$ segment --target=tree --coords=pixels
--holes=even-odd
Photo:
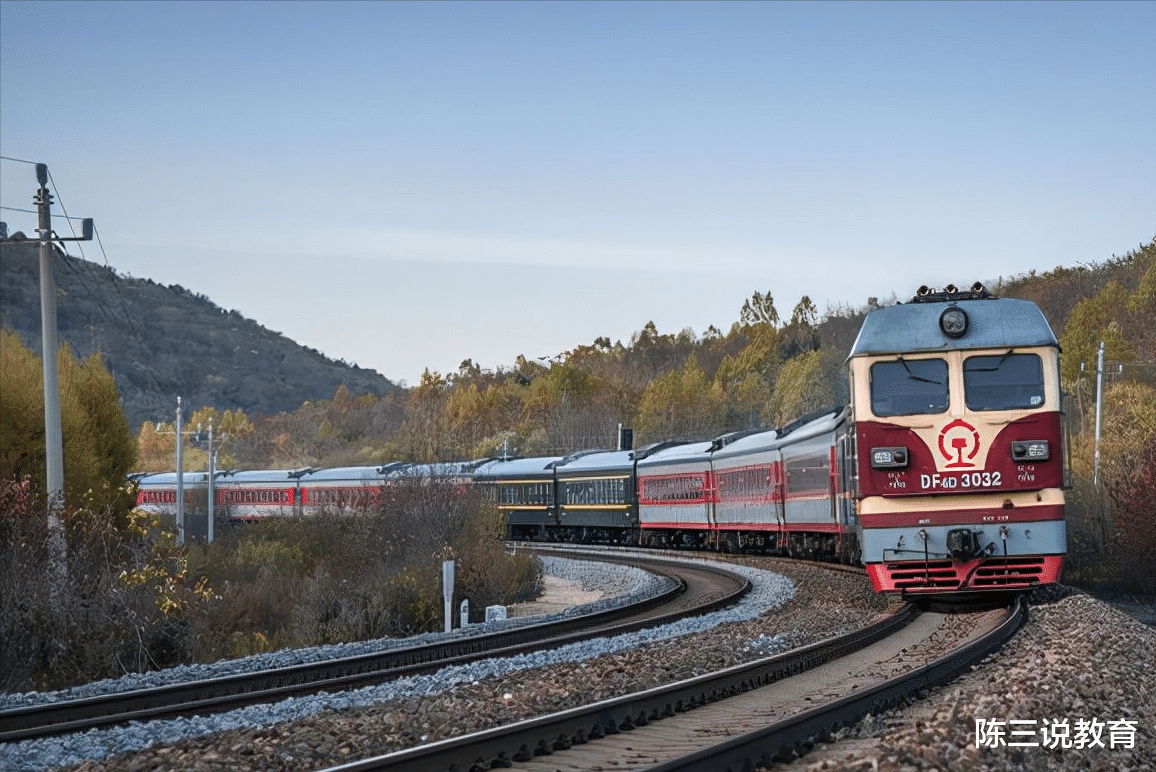
[[[1079,301],[1069,314],[1059,341],[1064,354],[1061,366],[1061,377],[1066,388],[1073,389],[1080,378],[1080,365],[1084,365],[1086,370],[1094,371],[1100,342],[1105,343],[1105,359],[1118,362],[1131,361],[1134,356],[1131,345],[1124,338],[1117,317],[1128,305],[1128,292],[1117,281],[1112,281],[1095,296]]]
[[[604,381],[567,362],[553,364],[546,374],[531,384],[524,406],[526,420],[544,433],[547,447],[556,452],[572,452],[580,449],[613,446],[616,423],[624,418],[616,413],[615,392]]]
[[[766,324],[773,328],[777,328],[781,320],[775,307],[771,291],[763,294],[757,291],[744,304],[740,313],[740,320],[743,325],[753,326],[759,324]]]
[[[791,319],[789,324],[792,326],[797,326],[809,329],[816,327],[819,321],[818,312],[812,300],[807,295],[803,295],[798,303],[793,310]]]
[[[37,481],[35,491],[38,495],[43,489],[45,471],[43,386],[40,359],[24,346],[15,333],[6,329],[0,332],[0,478],[17,480],[28,477]]]
[[[427,369],[423,373],[420,384],[411,391],[407,403],[407,417],[399,429],[395,439],[396,452],[400,453],[400,460],[416,462],[429,462],[445,460],[452,455],[450,426],[445,407],[450,390],[449,382],[438,372]]]
[[[833,405],[840,400],[835,393],[836,384],[829,370],[831,358],[824,358],[821,351],[808,351],[794,357],[784,364],[777,379],[773,395],[764,417],[770,425],[783,425],[810,412]]]
[[[647,442],[677,437],[687,439],[704,439],[722,432],[726,415],[726,403],[722,390],[713,386],[700,366],[695,355],[690,354],[683,368],[672,371],[654,380],[643,393],[637,423],[640,434]]]
[[[817,308],[808,296],[804,294],[792,312],[791,320],[783,330],[784,347],[783,354],[784,359],[788,359],[801,352],[817,350],[820,346],[820,336],[818,330],[819,318]]]
[[[1156,487],[1156,389],[1138,383],[1116,383],[1106,389],[1103,434],[1101,450],[1101,479],[1111,496],[1116,509],[1115,517],[1116,533],[1120,550],[1144,566],[1144,574],[1150,577],[1151,562],[1156,556],[1156,540],[1151,529],[1152,494]]]
[[[132,506],[133,497],[126,489],[126,477],[136,464],[136,446],[128,427],[115,384],[98,353],[79,363],[68,346],[62,346],[58,355],[64,459],[64,491],[66,505],[72,509],[83,507],[98,509],[112,508],[115,512],[124,513]],[[44,412],[43,382],[40,359],[23,345],[14,332],[4,330],[0,335],[0,454],[0,477],[18,480],[28,476],[37,495],[45,492],[46,458],[43,418]]]

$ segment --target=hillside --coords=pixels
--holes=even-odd
[[[99,350],[118,387],[133,431],[144,421],[171,420],[178,394],[191,409],[209,405],[221,410],[238,408],[249,414],[271,415],[299,408],[305,400],[329,399],[343,383],[350,393],[382,395],[399,388],[376,372],[337,362],[297,343],[178,285],[164,286],[149,280],[121,276],[109,268],[57,252],[58,332],[80,358]],[[6,240],[0,243],[0,321],[37,352],[41,349],[38,243],[32,240]]]

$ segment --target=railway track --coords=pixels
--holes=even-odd
[[[1026,603],[1021,599],[1007,609],[973,613],[961,620],[941,613],[921,613],[912,604],[866,628],[776,656],[650,690],[490,730],[330,768],[327,772],[475,770],[503,767],[528,770],[648,769],[652,772],[746,770],[777,760],[786,762],[870,713],[878,713],[917,691],[947,681],[999,648],[1026,619]],[[807,671],[807,679],[791,677]]]
[[[300,695],[351,689],[491,657],[510,656],[604,636],[631,632],[722,608],[738,600],[751,587],[746,579],[715,566],[675,563],[670,560],[631,558],[632,565],[673,579],[671,590],[640,602],[592,614],[571,617],[494,632],[450,639],[437,643],[202,681],[193,681],[135,691],[0,710],[0,742],[10,742],[81,731],[130,722],[227,711],[247,705],[270,702]]]

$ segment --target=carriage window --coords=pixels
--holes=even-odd
[[[964,362],[964,382],[967,407],[971,410],[993,410],[1028,409],[1041,407],[1044,402],[1044,388],[1041,358],[1035,354],[1013,354],[1009,352],[1003,355],[969,357]]]
[[[946,360],[939,359],[901,360],[875,363],[871,368],[871,390],[872,412],[877,416],[888,416],[943,413],[948,407],[948,373]]]

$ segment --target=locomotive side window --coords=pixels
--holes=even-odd
[[[941,413],[947,411],[949,398],[947,361],[940,359],[900,360],[878,363],[871,366],[871,390],[872,412],[877,416],[891,416]]]
[[[1009,352],[1003,355],[974,356],[965,360],[963,366],[966,403],[970,410],[994,410],[1027,409],[1042,407],[1044,400],[1044,388],[1041,358],[1035,354],[1013,354]]]

